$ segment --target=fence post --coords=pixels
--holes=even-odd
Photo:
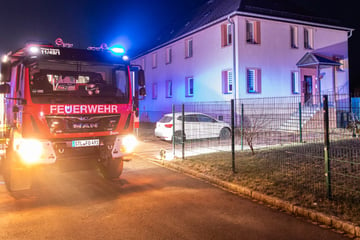
[[[182,135],[181,140],[182,138],[181,144],[182,142],[182,158],[184,161],[185,155],[185,124],[184,109],[184,104],[182,104]]]
[[[236,173],[235,164],[235,120],[234,99],[232,99],[231,102],[231,142],[232,160],[232,169],[233,173]]]
[[[324,153],[325,167],[326,187],[326,194],[328,199],[332,199],[331,184],[331,172],[329,154],[330,145],[329,140],[329,120],[328,101],[328,95],[324,95],[323,98],[323,102],[324,122]]]
[[[175,140],[175,104],[172,104],[172,113],[173,125],[173,129],[172,127],[173,131],[172,140],[173,153],[173,157],[175,157],[175,150],[176,152],[175,148],[176,150],[175,146],[176,147],[175,143],[176,145]]]
[[[302,143],[302,111],[301,102],[299,102],[299,131],[300,143]]]
[[[243,144],[244,128],[244,124],[243,126],[244,122],[244,105],[242,102],[241,107],[241,149],[243,152]]]

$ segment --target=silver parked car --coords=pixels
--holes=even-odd
[[[185,139],[189,140],[190,139],[215,138],[225,139],[230,138],[231,134],[231,128],[229,124],[225,122],[216,119],[208,115],[202,113],[194,112],[185,112],[184,115],[185,135]],[[173,128],[175,124],[175,140],[177,141],[181,140],[182,134],[182,113],[175,113],[175,121],[173,121],[173,114],[169,113],[164,115],[156,124],[155,132],[155,136],[168,141],[171,141],[173,136]]]

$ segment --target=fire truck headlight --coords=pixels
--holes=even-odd
[[[35,139],[21,139],[15,144],[15,148],[17,152],[18,152],[20,156],[22,161],[26,164],[33,164],[37,163],[40,159],[43,152],[43,147],[41,142]]]
[[[138,142],[135,136],[133,135],[127,135],[122,138],[122,152],[129,153],[133,152],[138,143]]]
[[[33,46],[29,48],[29,51],[30,53],[35,55],[39,53],[40,51],[39,47]]]
[[[9,57],[7,55],[3,55],[2,60],[3,63],[5,63],[9,61]]]

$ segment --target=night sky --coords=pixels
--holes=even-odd
[[[131,53],[143,48],[159,34],[161,30],[172,21],[186,14],[187,10],[192,8],[204,0],[119,0],[104,0],[100,1],[72,0],[53,1],[45,0],[7,0],[0,8],[0,53],[19,48],[27,41],[32,40],[45,40],[53,43],[57,37],[61,37],[65,42],[73,43],[76,48],[86,48],[89,46],[98,46],[102,43],[113,44],[121,44]]]
[[[186,18],[192,9],[207,0],[104,0],[100,1],[72,0],[53,1],[45,0],[3,0],[0,9],[0,54],[22,47],[26,41],[41,40],[53,43],[56,38],[60,37],[66,42],[73,43],[76,48],[86,48],[90,46],[99,46],[102,42],[109,45],[118,44],[123,45],[130,56],[149,46],[171,23]],[[326,0],[303,0],[296,2],[306,8],[311,8],[322,16],[339,19],[343,22],[344,26],[357,29],[349,41],[350,69],[351,86],[360,87],[360,63],[359,59],[360,49],[360,18],[358,14],[355,0],[332,1]]]

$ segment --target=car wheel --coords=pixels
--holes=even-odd
[[[229,139],[231,135],[231,132],[229,128],[222,128],[220,132],[219,137],[221,140]]]
[[[176,131],[174,135],[174,139],[175,143],[182,143],[182,131]],[[184,137],[184,142],[186,138],[187,137]]]

